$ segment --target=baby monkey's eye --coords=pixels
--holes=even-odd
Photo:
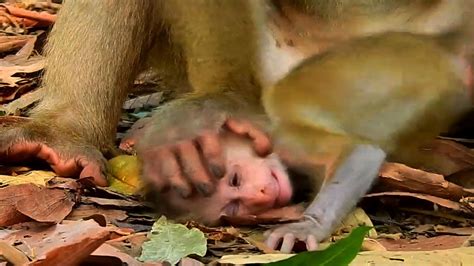
[[[231,178],[230,181],[230,186],[236,187],[240,186],[240,178],[238,174],[236,173],[234,173]]]

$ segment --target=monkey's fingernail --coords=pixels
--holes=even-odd
[[[188,192],[188,190],[176,187],[173,187],[174,190],[183,198],[188,198],[190,195],[191,194],[189,190]]]
[[[225,174],[225,170],[221,167],[215,165],[211,165],[210,167],[210,171],[213,176],[218,178],[222,178]]]
[[[213,191],[213,187],[209,184],[204,183],[200,183],[199,185],[198,183],[196,187],[200,194],[204,195],[205,196],[209,196],[211,195]]]

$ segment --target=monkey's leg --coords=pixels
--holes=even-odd
[[[65,2],[49,39],[47,47],[47,69],[44,79],[45,96],[37,107],[31,112],[32,122],[12,128],[2,128],[0,134],[0,161],[24,159],[30,157],[37,157],[47,161],[59,175],[74,175],[78,174],[82,177],[92,176],[99,185],[106,185],[102,171],[104,166],[102,152],[107,152],[112,146],[121,107],[128,88],[131,84],[149,40],[153,19],[154,1],[94,1],[78,0]]]
[[[143,159],[143,176],[156,185],[158,191],[170,186],[185,197],[193,192],[188,180],[205,196],[213,191],[213,176],[223,176],[225,172],[224,161],[218,133],[224,126],[235,133],[252,138],[257,152],[261,154],[269,153],[270,141],[258,126],[248,123],[248,119],[258,120],[260,114],[264,119],[263,110],[259,100],[261,87],[255,82],[253,65],[256,61],[258,32],[257,28],[259,23],[254,16],[257,10],[253,10],[254,1],[223,1],[194,0],[190,1],[163,1],[163,10],[166,22],[170,27],[170,33],[174,44],[178,45],[186,62],[189,81],[194,91],[190,94],[161,108],[155,114],[152,123],[144,133],[144,137],[137,145],[138,154]]]

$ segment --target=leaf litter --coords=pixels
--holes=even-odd
[[[121,261],[133,265],[143,265],[137,258],[148,238],[144,232],[150,230],[156,218],[149,206],[141,201],[139,177],[135,160],[128,158],[121,162],[113,180],[117,182],[109,188],[96,188],[88,186],[85,182],[59,177],[39,166],[33,164],[14,166],[0,165],[0,224],[7,227],[0,231],[0,251],[9,262],[27,261],[31,264],[44,265],[51,263],[93,262],[110,263]],[[375,226],[363,242],[362,249],[372,252],[362,252],[353,263],[381,260],[385,263],[423,261],[430,257],[435,261],[438,254],[442,255],[441,261],[450,254],[460,261],[471,256],[471,252],[459,247],[473,244],[472,240],[474,154],[471,149],[448,138],[441,138],[422,148],[427,157],[416,169],[402,164],[387,163],[381,171],[377,186],[361,203],[361,208],[352,213],[329,241],[334,243],[360,224]],[[0,61],[0,125],[28,121],[24,116],[32,105],[42,97],[42,90],[38,86],[44,66],[44,59],[37,47],[42,47],[48,28],[55,20],[55,15],[60,6],[49,1],[27,0],[13,4],[9,3],[0,5],[0,19],[3,31],[0,35],[0,52],[5,55]],[[265,217],[256,217],[250,227],[225,227],[211,228],[192,222],[187,223],[186,227],[200,229],[207,241],[207,253],[200,261],[208,263],[215,262],[224,255],[235,253],[244,253],[249,262],[257,261],[258,254],[275,255],[263,245],[262,233],[267,227],[258,224],[268,222],[277,222],[297,220],[300,214],[296,208],[283,213],[272,213]],[[124,105],[124,114],[118,128],[118,140],[134,132],[125,133],[138,120],[149,116],[154,107],[177,96],[165,90],[153,74],[144,71],[135,82],[134,90]],[[186,234],[183,227],[177,227],[185,233],[168,232],[172,244],[180,243]],[[430,250],[448,249],[447,253],[434,253]]]

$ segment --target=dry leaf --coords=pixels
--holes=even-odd
[[[28,221],[30,219],[28,217],[16,210],[16,203],[21,200],[24,199],[28,200],[34,194],[40,191],[40,188],[34,185],[30,184],[23,184],[21,185],[13,186],[9,186],[5,188],[0,188],[0,226],[6,226],[11,225],[22,222]]]
[[[142,108],[146,106],[153,107],[155,107],[159,105],[163,100],[163,92],[158,92],[150,94],[136,97],[128,100],[124,103],[122,108],[127,110],[131,109]]]
[[[9,15],[10,19],[14,19],[17,24],[21,24],[27,28],[35,26],[51,26],[56,20],[56,15],[45,12],[40,12],[28,10],[13,5],[3,4],[1,7],[3,12],[7,11]]]
[[[462,213],[472,214],[472,210],[461,204],[460,203],[441,198],[429,195],[407,192],[383,192],[381,193],[371,193],[366,195],[365,198],[371,198],[388,196],[389,197],[408,197],[415,198],[434,203],[442,207],[457,211],[464,212]]]
[[[382,245],[379,241],[375,239],[365,238],[363,241],[361,248],[361,251],[385,251],[388,249]]]
[[[57,175],[53,172],[49,171],[32,171],[27,173],[19,175],[14,176],[0,175],[0,184],[3,185],[12,185],[27,184],[29,183],[34,184],[40,186],[46,186],[47,182],[53,179]]]
[[[4,111],[7,115],[12,114],[17,114],[23,109],[24,109],[38,101],[43,97],[44,92],[45,91],[40,89],[22,95],[21,97],[1,106],[0,107],[0,111]]]
[[[93,203],[97,204],[101,206],[116,207],[120,209],[124,208],[126,209],[128,208],[145,207],[145,205],[137,201],[118,199],[114,199],[102,198],[94,197],[82,196],[81,198],[81,202],[90,204]]]
[[[345,232],[349,232],[353,229],[360,226],[365,225],[367,226],[374,227],[373,223],[363,209],[359,208],[356,208],[356,209],[347,215],[345,219],[342,222],[340,227],[336,230],[335,230],[339,236],[343,230]],[[376,230],[373,228],[368,232],[368,237],[373,238],[377,238],[377,234]]]
[[[397,163],[385,163],[379,173],[379,185],[389,188],[386,190],[397,190],[431,195],[442,198],[450,199],[457,201],[463,197],[473,195],[470,192],[465,190],[460,186],[445,180],[442,175],[427,172],[409,167],[405,165]]]
[[[456,249],[428,251],[406,251],[402,252],[398,251],[380,251],[362,252],[348,265],[353,266],[382,265],[387,266],[393,265],[414,266],[426,265],[435,266],[448,266],[471,265],[474,260],[474,249],[470,248],[456,248]]]
[[[420,165],[416,165],[417,168],[421,168],[429,171],[447,176],[462,170],[474,168],[474,152],[465,146],[450,140],[437,139],[420,148],[421,154],[424,160]]]
[[[21,81],[23,79],[20,77],[15,77],[12,75],[19,73],[31,73],[39,71],[43,69],[45,64],[44,58],[39,56],[31,58],[23,64],[15,65],[10,63],[6,63],[0,60],[0,83],[2,83],[13,87],[17,86],[17,82]]]
[[[261,264],[279,261],[282,260],[289,258],[295,255],[296,254],[274,254],[254,255],[247,254],[243,255],[226,255],[219,259],[217,263],[226,264],[234,264],[238,265],[245,264]]]
[[[35,41],[36,40],[36,36],[32,35],[19,35],[15,36],[0,36],[0,53],[4,53],[21,48],[21,47],[25,47],[28,42],[31,42],[31,40]]]
[[[39,222],[52,223],[59,223],[71,212],[74,205],[73,195],[69,192],[65,190],[55,189],[48,189],[44,188],[28,197],[17,201],[16,207],[19,212]]]
[[[14,265],[23,265],[29,262],[29,260],[27,256],[22,252],[17,249],[11,245],[3,241],[0,241],[0,256],[7,260],[9,262]]]
[[[97,249],[91,254],[91,256],[102,257],[102,259],[98,259],[103,263],[100,265],[113,265],[113,264],[107,261],[107,257],[112,257],[120,259],[120,260],[124,265],[133,266],[139,266],[144,264],[140,262],[129,255],[110,245],[106,243],[104,243]],[[90,261],[90,258],[87,260]]]
[[[110,233],[108,229],[100,226],[92,219],[87,221],[73,222],[47,227],[29,227],[26,229],[15,231],[2,239],[10,244],[16,243],[16,247],[22,251],[35,261],[28,265],[76,265],[81,262],[109,238]]]
[[[68,191],[53,189],[41,188],[32,184],[20,184],[22,185],[10,186],[0,189],[0,226],[5,226],[14,224],[32,219],[40,222],[57,223],[63,220],[70,212],[74,204],[72,197]]]
[[[121,210],[113,209],[107,209],[101,208],[91,205],[82,204],[73,210],[65,219],[72,220],[76,220],[85,219],[91,217],[92,215],[99,214],[103,215],[106,219],[106,223],[110,224],[116,221],[121,221],[125,220],[128,216],[125,211]]]

